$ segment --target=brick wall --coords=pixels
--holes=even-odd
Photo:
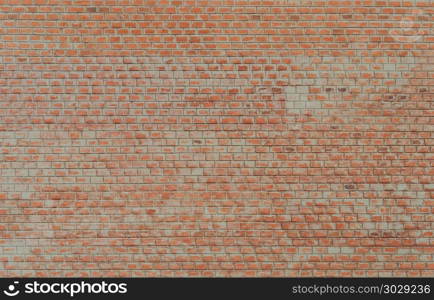
[[[433,95],[434,72],[433,5],[432,1],[368,0],[196,0],[184,1],[106,0],[0,0],[0,276],[434,276],[433,225],[434,182]]]

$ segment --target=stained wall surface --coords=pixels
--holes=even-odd
[[[297,0],[172,0],[151,1],[139,0],[0,0],[0,276],[259,276],[434,276],[433,250],[434,172],[433,106],[434,76],[433,2],[429,0]]]

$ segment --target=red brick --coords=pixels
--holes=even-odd
[[[210,277],[233,276],[389,276],[434,277],[433,252],[434,157],[433,153],[433,73],[432,2],[323,0],[303,1],[151,1],[128,0],[93,3],[56,0],[0,0],[0,182],[1,276],[205,276]]]

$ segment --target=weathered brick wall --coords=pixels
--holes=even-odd
[[[433,1],[367,0],[250,0],[146,1],[142,0],[0,0],[0,276],[434,276],[433,243],[434,156],[433,151]]]

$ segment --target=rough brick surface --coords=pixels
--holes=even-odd
[[[434,276],[433,249],[434,154],[433,123],[434,50],[432,1],[368,0],[198,0],[194,1],[96,0],[0,0],[0,276]]]

